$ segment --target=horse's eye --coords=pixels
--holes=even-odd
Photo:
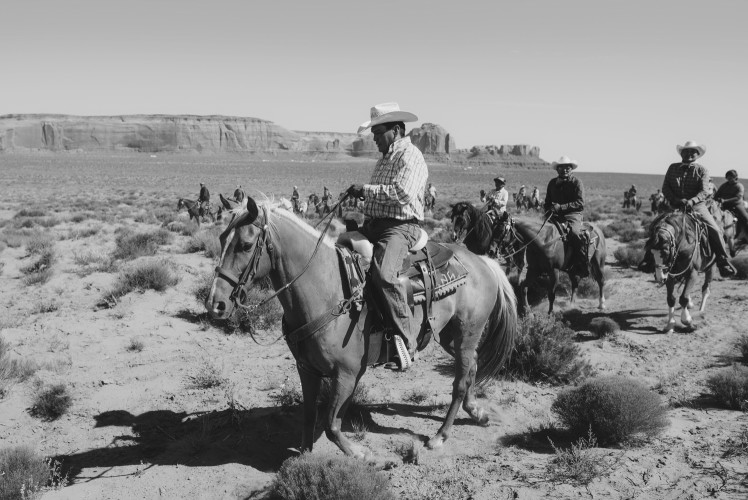
[[[242,242],[241,245],[241,250],[245,252],[246,252],[250,251],[252,247],[252,243],[250,242]]]

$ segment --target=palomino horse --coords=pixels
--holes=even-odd
[[[246,296],[246,287],[266,276],[270,278],[284,311],[283,333],[297,364],[304,399],[303,450],[311,450],[313,446],[317,402],[322,378],[330,379],[331,396],[325,423],[326,436],[347,455],[362,457],[341,430],[342,420],[357,384],[366,370],[369,357],[368,341],[375,315],[345,306],[348,298],[336,249],[330,241],[297,217],[277,207],[257,204],[249,197],[247,207],[235,217],[221,236],[222,252],[210,293],[205,304],[211,316],[217,319],[229,318]],[[451,403],[443,425],[427,444],[431,448],[440,447],[447,438],[461,404],[474,421],[484,425],[489,418],[475,399],[474,386],[496,376],[512,348],[517,327],[516,300],[510,284],[500,267],[488,258],[474,255],[464,248],[450,244],[456,258],[468,271],[467,281],[452,294],[432,304],[432,330],[446,351],[455,357],[455,375]],[[412,327],[424,329],[424,308],[419,305],[415,307]]]
[[[669,307],[667,324],[663,331],[672,334],[675,324],[675,305],[676,299],[674,293],[675,285],[682,281],[683,287],[679,302],[681,308],[681,323],[688,328],[692,323],[692,317],[688,308],[693,306],[690,296],[697,272],[703,272],[705,276],[702,288],[702,297],[699,311],[703,313],[709,295],[715,260],[713,255],[705,256],[700,249],[700,240],[706,237],[706,229],[701,226],[692,215],[680,212],[662,215],[653,221],[650,227],[650,235],[645,245],[645,251],[651,252],[653,257],[655,278],[658,283],[665,283],[667,292],[667,302]],[[645,272],[651,270],[644,267]]]
[[[195,219],[199,227],[200,225],[201,219],[198,201],[180,198],[179,197],[177,205],[177,212],[183,208],[186,208],[190,218],[190,220]],[[215,222],[217,213],[221,210],[215,211],[211,205],[203,208],[203,212],[202,217],[209,217],[213,223]]]
[[[570,306],[575,305],[576,293],[581,276],[573,268],[569,269],[573,257],[573,252],[563,238],[555,224],[533,220],[518,220],[507,216],[505,224],[499,226],[496,231],[496,236],[501,242],[503,258],[512,259],[521,272],[526,261],[527,271],[525,279],[519,282],[520,298],[525,314],[530,310],[527,295],[528,285],[545,273],[550,277],[547,289],[549,304],[549,314],[553,312],[555,293],[559,270],[564,270],[570,276],[571,288]],[[590,238],[588,250],[589,258],[588,267],[599,288],[599,309],[605,309],[604,285],[605,279],[606,242],[602,231],[594,225],[584,222]]]
[[[468,202],[459,202],[451,206],[452,210],[450,216],[453,226],[452,239],[457,242],[461,240],[470,251],[479,255],[487,255],[496,250],[491,248],[493,241],[493,235],[494,231],[493,222],[488,213],[477,208]]]

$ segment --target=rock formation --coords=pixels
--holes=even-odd
[[[380,157],[371,134],[361,136],[352,133],[291,131],[266,120],[246,117],[176,115],[78,116],[65,115],[0,115],[0,152],[63,151],[121,151],[158,152],[241,153],[281,155],[288,153],[319,156],[333,159],[351,157]],[[516,166],[531,166],[548,165],[539,156],[539,148],[527,145],[475,146],[468,150],[456,150],[454,139],[446,129],[437,124],[425,123],[419,127],[411,129],[408,134],[412,141],[431,161],[463,163],[497,163]]]

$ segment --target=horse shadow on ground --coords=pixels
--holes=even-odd
[[[122,427],[130,430],[114,437],[107,446],[55,457],[62,465],[62,469],[72,481],[87,481],[102,477],[101,473],[91,477],[82,476],[84,469],[110,469],[116,467],[139,465],[146,463],[151,465],[217,466],[232,463],[247,465],[264,472],[276,472],[287,458],[297,455],[301,440],[303,410],[301,404],[288,407],[229,408],[214,411],[190,413],[167,410],[154,410],[135,415],[125,410],[106,411],[94,417],[95,427]],[[348,411],[342,428],[345,433],[356,433],[362,429],[367,433],[387,435],[405,435],[424,442],[427,437],[403,428],[381,425],[374,420],[373,414],[411,416],[442,421],[442,417],[431,414],[442,407],[432,405],[380,404],[363,405],[354,403]],[[318,418],[315,430],[315,442],[323,435],[322,419]],[[320,418],[325,408],[320,404]]]
[[[563,312],[563,319],[569,322],[575,330],[591,331],[591,323],[596,318],[605,317],[614,320],[622,330],[643,335],[650,335],[663,333],[657,327],[650,325],[642,325],[640,320],[643,318],[665,317],[667,313],[659,309],[633,309],[609,312],[597,311],[592,311],[588,312],[577,309],[571,309]],[[580,336],[580,340],[593,340],[597,337]]]
[[[563,449],[570,448],[576,441],[580,437],[569,431],[564,429],[559,429],[551,426],[551,427],[529,430],[525,432],[504,435],[497,439],[497,445],[503,447],[508,447],[513,446],[528,451],[541,454],[554,454],[557,449]]]

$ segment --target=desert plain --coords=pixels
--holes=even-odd
[[[68,484],[39,493],[43,499],[259,498],[300,443],[302,413],[298,398],[298,377],[293,357],[281,338],[278,319],[256,324],[254,339],[241,328],[212,323],[197,297],[216,264],[215,247],[223,221],[199,227],[176,209],[177,197],[195,198],[203,180],[216,200],[219,192],[230,196],[239,183],[255,199],[288,197],[296,184],[304,197],[327,186],[333,194],[366,179],[375,161],[361,159],[333,162],[268,158],[260,162],[242,155],[112,154],[50,154],[0,156],[0,182],[5,188],[0,204],[0,336],[7,347],[6,357],[25,363],[27,376],[2,381],[0,404],[0,447],[26,446],[58,461]],[[355,415],[343,427],[382,469],[397,497],[410,499],[587,498],[627,499],[748,498],[748,417],[744,411],[725,409],[707,387],[708,378],[743,362],[737,343],[748,325],[748,288],[745,279],[715,279],[705,313],[696,313],[692,329],[679,324],[673,334],[663,334],[667,313],[664,290],[648,276],[615,259],[615,250],[628,245],[616,234],[607,239],[607,311],[598,311],[596,294],[585,294],[571,310],[563,282],[556,297],[560,320],[567,322],[589,376],[619,375],[636,379],[661,397],[669,423],[662,432],[616,446],[587,446],[583,451],[597,466],[593,478],[583,481],[553,473],[559,449],[569,449],[579,441],[566,435],[551,406],[558,393],[574,383],[501,377],[481,390],[480,399],[491,415],[491,426],[477,426],[462,412],[444,449],[431,451],[422,446],[441,424],[451,392],[452,360],[435,342],[426,348],[411,371],[399,373],[376,367],[366,371]],[[449,225],[443,217],[449,202],[468,200],[479,204],[477,191],[490,188],[497,173],[507,177],[511,192],[522,184],[544,188],[555,172],[541,169],[498,170],[494,167],[431,163],[429,181],[437,187],[438,204],[430,227],[443,238]],[[648,207],[646,199],[660,184],[663,176],[580,172],[592,220],[601,227],[626,220],[639,228]],[[150,262],[169,270],[168,286],[161,290],[117,292],[124,272]],[[32,408],[39,388],[62,384],[70,398],[69,408],[57,418],[43,418]],[[116,240],[143,231],[161,235],[156,247],[140,256],[118,252]],[[621,192],[634,183],[645,200],[641,213],[621,211]],[[43,278],[29,279],[40,241],[54,252]],[[605,315],[621,327],[616,334],[602,337],[589,330],[592,320]],[[342,456],[320,431],[313,453]],[[545,315],[548,303],[541,297],[533,302],[533,314]],[[416,450],[417,460],[404,460],[402,449]],[[699,284],[693,298],[700,302]]]

